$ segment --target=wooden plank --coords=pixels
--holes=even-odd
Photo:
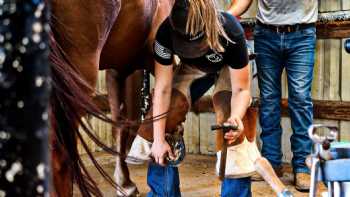
[[[290,118],[283,117],[281,120],[282,131],[282,152],[283,154],[282,161],[285,162],[289,163],[290,162],[292,158],[291,145],[290,141],[290,137],[292,134],[292,132]]]
[[[336,11],[341,9],[341,1],[339,0],[321,0],[320,2],[319,9],[321,12],[328,11]]]
[[[339,120],[350,120],[350,102],[348,101],[341,101],[319,100],[313,100],[314,106],[314,118],[324,119]],[[212,112],[213,112],[212,107],[211,99],[205,97],[201,99],[200,99],[198,103],[195,107],[200,106],[209,106],[209,108],[192,109],[197,113]],[[282,102],[281,102],[283,114],[285,116],[287,116],[287,111],[288,103],[286,99],[282,99]],[[259,99],[256,99],[256,103],[253,105],[259,106]]]
[[[324,61],[325,65],[324,76],[324,95],[323,99],[330,100],[340,100],[340,96],[339,91],[340,85],[339,81],[340,73],[340,48],[341,44],[340,40],[330,39],[326,40],[325,41],[325,48]]]
[[[343,141],[350,141],[350,121],[341,121],[340,124],[340,140]]]
[[[341,55],[340,51],[341,43],[339,39],[328,39],[324,41],[324,79],[323,100],[331,100],[335,102],[340,100],[340,77],[340,59]],[[319,123],[338,127],[339,129],[339,123],[341,122],[336,119],[338,118],[330,118],[334,120],[318,120]],[[314,112],[315,115],[318,112]],[[328,104],[330,103],[329,101]]]
[[[342,10],[349,10],[350,8],[350,1],[348,0],[342,0]]]
[[[341,89],[341,97],[343,101],[350,101],[350,68],[350,54],[349,54],[345,51],[343,46],[344,46],[345,39],[342,40],[341,49]]]
[[[200,119],[199,124],[199,128],[198,128],[200,132],[199,139],[199,146],[200,151],[198,151],[202,154],[207,154],[208,150],[207,148],[209,143],[208,138],[208,126],[210,129],[210,122],[208,122],[208,114],[210,113],[202,113],[198,115]]]
[[[325,12],[327,9],[326,4],[326,0],[318,0],[318,8],[319,12]]]
[[[108,139],[108,143],[107,143],[109,147],[112,147],[114,145],[113,142],[112,126],[111,124],[105,124],[105,132],[107,133]],[[109,112],[107,115],[108,118],[111,118],[111,114]]]
[[[251,70],[251,95],[254,97],[258,97],[260,90],[259,92],[258,82],[257,69],[256,62],[253,60],[249,62],[249,63]],[[254,51],[254,41],[252,40],[248,40],[247,43],[252,50]]]
[[[215,148],[215,132],[210,130],[211,125],[215,124],[216,123],[215,114],[211,113],[203,113],[199,115],[200,119],[200,129],[199,127],[200,133],[200,152],[201,154],[212,155],[216,153]]]
[[[281,77],[281,92],[282,90],[281,94],[282,98],[288,98],[288,84],[286,71],[284,68],[284,70]]]
[[[200,119],[199,119],[198,115],[195,114],[191,112],[187,114],[187,117],[185,123],[184,129],[185,134],[187,132],[186,137],[187,137],[187,141],[185,141],[185,142],[188,147],[188,152],[191,153],[198,154],[199,152],[199,123]]]
[[[314,74],[313,72],[314,78],[313,76],[312,93],[312,98],[317,99],[322,99],[323,97],[323,92],[324,68],[324,40],[317,40],[316,46],[315,57]]]
[[[350,25],[350,21],[337,21],[339,22],[327,23],[329,24],[318,23],[317,26],[317,37],[321,39],[324,38],[345,38],[349,37],[350,33],[350,29],[349,31]]]
[[[350,90],[349,86],[350,82],[350,68],[349,70],[350,64],[350,54],[346,53],[346,52],[343,48],[345,40],[346,39],[343,39],[341,47],[342,47],[341,60],[341,100],[344,101],[350,101]],[[341,121],[340,124],[340,139],[343,141],[350,141],[350,121]],[[350,7],[350,1],[346,1],[349,2],[349,9]]]

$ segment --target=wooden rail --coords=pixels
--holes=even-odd
[[[316,119],[341,120],[350,121],[350,102],[340,101],[317,100],[313,100],[314,107],[313,111],[315,120]],[[195,103],[191,110],[196,113],[213,113],[214,111],[211,98],[210,96],[203,96],[199,101]],[[94,98],[98,106],[104,111],[109,111],[110,109],[108,104],[107,95],[101,95]],[[287,117],[288,115],[288,103],[287,99],[282,99],[281,104],[282,112],[282,116]],[[254,103],[253,101],[252,107],[258,108],[260,103],[259,98],[254,98]]]
[[[314,104],[313,110],[314,118],[317,119],[340,120],[345,120],[350,121],[350,102],[338,101],[317,100],[313,100],[313,106]],[[206,96],[202,98],[193,106],[193,107],[192,111],[196,113],[214,112],[211,99],[210,96]],[[282,99],[281,104],[282,112],[282,116],[288,117],[288,103],[287,99]],[[260,102],[258,98],[255,98],[252,107],[258,107]]]

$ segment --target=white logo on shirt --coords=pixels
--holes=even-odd
[[[155,49],[154,49],[156,54],[161,57],[165,59],[171,59],[171,55],[172,55],[170,50],[167,48],[163,46],[157,41],[155,41]]]
[[[221,62],[223,60],[223,56],[221,54],[215,53],[210,54],[206,55],[206,57],[210,62],[215,63]]]

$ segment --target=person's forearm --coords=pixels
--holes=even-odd
[[[167,114],[163,116],[163,114],[168,112],[170,103],[171,92],[171,88],[163,88],[165,87],[157,88],[156,86],[153,99],[153,117],[155,117],[161,115],[162,118],[153,122],[153,131],[154,141],[163,141],[165,140],[165,136],[166,118]]]
[[[242,119],[245,114],[248,107],[249,107],[251,98],[250,91],[249,89],[245,90],[242,90],[235,92],[232,93],[231,102],[231,116],[236,116],[238,115]]]
[[[252,2],[252,0],[232,0],[232,2],[230,8],[226,11],[228,12],[234,16],[240,16],[246,12],[249,8]]]

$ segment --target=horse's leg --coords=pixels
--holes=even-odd
[[[116,156],[116,159],[114,175],[116,183],[124,190],[122,191],[117,191],[117,195],[124,196],[136,196],[138,193],[138,191],[135,184],[130,180],[130,176],[128,168],[125,162],[125,157],[128,138],[128,134],[123,126],[118,127],[114,126],[112,128],[113,135],[115,139],[116,150],[120,155]],[[111,69],[106,72],[107,87],[109,103],[111,111],[112,119],[115,121],[121,116],[125,117],[125,105],[123,110],[121,108],[123,102],[122,95],[124,87],[125,82],[125,78],[118,76],[117,70],[111,70]]]
[[[124,102],[126,111],[126,115],[127,119],[132,120],[140,120],[141,118],[141,102],[142,104],[141,92],[143,80],[143,70],[137,70],[131,75],[127,78],[124,91]],[[129,132],[127,133],[128,137],[128,140],[125,149],[129,150],[133,140],[134,140],[138,128],[133,126],[133,127],[129,128]]]
[[[177,89],[173,89],[172,92],[170,105],[169,112],[166,116],[167,119],[166,124],[166,132],[169,133],[173,133],[177,131],[179,129],[178,126],[185,121],[186,117],[186,115],[189,109],[189,105],[188,100],[185,95],[184,95],[179,91]],[[153,141],[153,124],[151,121],[150,123],[142,124],[138,130],[138,134],[144,138],[149,141]],[[152,108],[151,108],[146,117],[147,118],[151,118],[152,116]]]
[[[73,189],[73,179],[71,171],[69,168],[70,166],[67,162],[69,161],[67,153],[63,147],[59,145],[59,144],[56,137],[55,136],[51,134],[51,141],[50,139],[51,147],[51,163],[53,179],[54,188],[50,189],[52,190],[50,194],[50,196],[55,197],[70,197],[72,193]]]
[[[226,90],[224,91],[220,91],[216,92],[213,96],[213,105],[216,116],[216,120],[217,124],[221,124],[223,123],[229,118],[230,114],[230,108],[226,106],[230,105],[231,96],[231,92]],[[245,115],[243,119],[244,131],[242,135],[240,136],[236,142],[238,144],[242,142],[244,138],[245,135],[250,142],[255,141],[256,131],[257,109],[253,108],[248,108]],[[216,147],[217,151],[221,150],[223,142],[223,133],[222,131],[218,131],[217,133],[216,131]]]

